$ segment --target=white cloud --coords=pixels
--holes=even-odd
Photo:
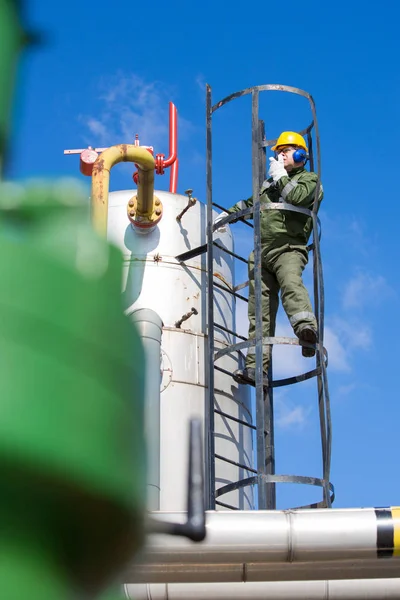
[[[108,136],[107,128],[106,127],[102,122],[98,120],[93,118],[89,118],[87,122],[87,126],[92,134],[97,138],[105,140]],[[99,148],[100,144],[98,144]]]
[[[328,351],[329,369],[339,372],[350,372],[352,369],[352,359],[356,350],[368,350],[372,344],[372,335],[370,327],[364,322],[361,322],[357,319],[347,319],[335,316],[328,319],[328,324],[325,329],[324,345]]]
[[[298,430],[299,428],[303,428],[307,421],[311,410],[311,406],[305,407],[302,405],[294,403],[287,398],[289,392],[286,390],[277,390],[274,394],[275,421],[278,428],[287,429],[294,427]]]
[[[335,331],[327,326],[325,328],[324,345],[327,350],[328,354],[329,368],[339,372],[348,372],[351,370],[348,352]]]
[[[206,82],[204,75],[200,73],[200,74],[197,75],[195,81],[196,84],[203,94],[205,96]]]
[[[340,338],[342,345],[350,351],[357,349],[362,349],[366,350],[371,347],[372,341],[372,335],[370,327],[365,321],[361,321],[358,319],[344,319],[346,318],[336,316],[330,319],[330,323],[331,331],[335,332],[336,337]]]
[[[352,368],[351,362],[354,350],[359,349],[368,349],[372,343],[371,332],[367,325],[356,322],[347,321],[341,318],[332,318],[324,330],[324,345],[328,353],[329,369],[336,372],[349,373]],[[274,378],[285,378],[304,373],[315,368],[315,360],[302,357],[300,346],[283,344],[274,346],[273,355]],[[291,325],[282,321],[278,321],[276,336],[295,338]]]
[[[328,352],[329,370],[348,374],[352,369],[352,360],[355,350],[368,350],[372,343],[372,336],[370,328],[365,323],[361,323],[357,320],[346,320],[340,317],[331,317],[324,331],[324,345]],[[308,359],[303,357],[299,345],[281,344],[276,344],[273,349],[273,371],[274,379],[287,378],[307,372],[315,368],[315,359]],[[237,301],[236,308],[236,331],[241,335],[247,338],[248,330],[247,304],[242,301]],[[296,338],[289,323],[285,321],[286,318],[284,314],[277,322],[276,337]]]
[[[315,368],[315,361],[302,357],[301,349],[299,345],[278,344],[273,347],[273,373],[274,379],[292,377],[306,372]],[[279,319],[277,322],[276,333],[276,337],[283,337],[296,338],[296,337],[290,324]]]
[[[351,383],[344,385],[339,386],[335,395],[336,398],[341,398],[349,396],[351,393],[357,389],[357,385],[355,382],[351,382]]]
[[[392,293],[392,290],[383,276],[379,275],[374,275],[364,272],[360,272],[350,280],[345,287],[342,300],[343,304],[343,308],[347,310],[355,308],[358,309],[362,306],[365,306],[371,304],[375,305]]]
[[[107,146],[120,143],[132,143],[135,138],[135,133],[139,135],[140,144],[154,146],[155,152],[168,154],[169,125],[169,102],[174,91],[161,82],[149,82],[134,74],[126,75],[119,72],[116,76],[101,80],[99,99],[102,106],[97,116],[81,114],[80,119],[86,126],[85,142],[93,146]],[[189,137],[195,129],[191,122],[179,115],[178,120],[178,132],[179,140]]]
[[[302,357],[301,350],[298,345],[280,344],[276,344],[273,349],[273,371],[274,379],[286,378],[298,375],[306,372],[315,368],[315,361]],[[243,301],[237,301],[236,308],[236,332],[247,338],[248,332],[248,325],[247,304]],[[277,322],[276,337],[285,337],[296,338],[290,325],[280,320]],[[247,354],[245,349],[244,354]]]
[[[309,359],[303,359],[299,346],[295,346],[278,344],[273,347],[273,364],[274,378],[284,378],[298,375],[311,369],[315,366]],[[236,305],[236,331],[242,336],[247,337],[248,333],[248,324],[247,303],[239,300]],[[289,324],[285,325],[282,321],[278,321],[277,326],[276,336],[283,337],[294,337],[293,331]]]
[[[353,216],[349,221],[347,230],[349,239],[349,243],[358,253],[364,257],[368,257],[377,250],[377,239],[375,235],[364,222],[357,217]]]
[[[278,404],[279,408],[276,421],[278,427],[287,428],[291,426],[295,426],[304,425],[306,420],[307,412],[303,406],[297,406],[292,408],[286,407],[288,406],[283,407]]]
[[[366,227],[364,222],[357,217],[350,215],[344,224],[341,214],[336,215],[321,209],[319,215],[322,225],[322,243],[325,244],[325,240],[329,244],[331,243],[338,244],[342,247],[351,249],[353,255],[355,253],[364,257],[368,257],[375,248],[371,233]]]

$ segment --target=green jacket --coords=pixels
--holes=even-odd
[[[267,250],[280,247],[286,244],[299,245],[307,245],[312,229],[312,219],[306,215],[294,211],[274,210],[263,210],[261,214],[261,245]],[[260,191],[260,204],[284,202],[295,206],[312,210],[316,186],[319,177],[313,172],[308,171],[303,167],[291,171],[288,175],[283,177],[275,184],[271,178],[264,181]],[[239,202],[226,211],[230,214],[237,212],[253,205],[253,199],[251,198]],[[319,193],[318,209],[323,196],[322,184]]]

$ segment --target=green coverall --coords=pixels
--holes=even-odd
[[[312,229],[312,218],[293,211],[273,210],[263,210],[261,214],[261,259],[262,279],[261,283],[262,301],[263,337],[275,336],[276,317],[279,301],[279,289],[283,306],[296,335],[306,324],[317,330],[317,324],[312,308],[308,292],[302,281],[302,273],[308,261],[307,245]],[[316,174],[301,167],[291,171],[276,183],[270,178],[263,183],[260,192],[260,204],[283,202],[312,210],[318,178]],[[255,297],[254,274],[254,253],[252,252],[248,261],[249,287],[248,315],[249,321],[249,338],[255,338]],[[231,214],[252,206],[254,201],[250,198],[236,204],[226,211]],[[246,359],[246,368],[255,368],[255,349],[250,347]],[[270,352],[263,352],[263,371],[268,372]],[[322,185],[319,194],[318,208],[323,196]]]

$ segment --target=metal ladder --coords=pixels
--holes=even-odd
[[[206,508],[213,511],[218,506],[231,509],[236,509],[221,499],[225,494],[249,486],[257,485],[258,497],[258,509],[276,509],[276,483],[296,483],[322,487],[322,501],[309,505],[296,508],[315,508],[330,507],[334,499],[334,489],[330,481],[331,443],[331,422],[329,393],[326,369],[327,365],[327,352],[323,345],[324,321],[324,290],[320,248],[320,224],[317,213],[320,184],[320,149],[317,118],[314,101],[308,93],[300,89],[282,85],[265,85],[248,88],[233,94],[212,105],[211,87],[206,85],[207,216],[207,243],[178,257],[182,261],[207,252],[208,318],[208,343],[209,377],[206,407],[205,431],[206,439]],[[214,287],[219,288],[246,302],[246,297],[238,293],[248,282],[243,283],[231,289],[216,280],[213,273],[214,247],[247,264],[247,259],[228,250],[214,240],[213,207],[226,210],[213,202],[212,193],[212,117],[215,112],[232,100],[249,94],[252,98],[252,176],[253,208],[244,209],[219,221],[217,228],[253,215],[254,231],[254,270],[256,333],[255,340],[249,340],[214,321]],[[314,310],[318,325],[319,336],[316,348],[316,368],[294,377],[272,381],[271,359],[268,388],[263,386],[263,345],[271,347],[275,344],[299,344],[297,338],[275,337],[262,338],[260,209],[295,211],[312,217],[313,231],[313,243],[308,247],[313,254]],[[277,140],[266,140],[264,122],[259,119],[259,92],[278,91],[292,93],[305,97],[309,102],[313,118],[311,124],[299,133],[307,137],[311,171],[316,163],[318,178],[313,211],[283,203],[259,207],[259,191],[266,174],[266,148],[273,145]],[[280,475],[275,472],[274,421],[273,389],[313,378],[317,379],[323,474],[321,478],[295,475]],[[237,352],[250,347],[255,347],[256,369],[255,393],[256,415],[256,426],[221,412],[215,405],[214,380],[214,369],[232,375],[218,365],[218,360],[227,353]],[[215,453],[215,413],[255,430],[256,440],[257,470],[231,460]],[[216,489],[215,459],[227,461],[253,475]],[[221,330],[242,341],[216,351],[215,346],[215,329]],[[316,162],[314,158],[312,133],[313,128],[316,140]]]

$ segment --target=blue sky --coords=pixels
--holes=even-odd
[[[325,196],[320,214],[322,222],[322,248],[326,294],[326,344],[330,353],[329,379],[333,422],[332,480],[337,491],[336,507],[400,504],[400,484],[396,474],[400,409],[398,401],[397,372],[400,277],[397,264],[399,225],[398,157],[394,149],[400,138],[398,48],[398,4],[388,1],[381,8],[356,1],[267,3],[256,0],[248,5],[205,1],[195,4],[180,1],[142,6],[121,0],[113,6],[100,0],[94,4],[75,1],[57,4],[48,0],[27,1],[26,20],[30,28],[43,33],[43,44],[25,55],[21,65],[13,118],[14,124],[9,174],[12,178],[79,176],[77,157],[64,157],[63,149],[129,143],[138,132],[142,144],[154,145],[156,152],[168,153],[168,101],[174,101],[179,111],[179,147],[180,169],[178,193],[191,186],[196,196],[205,201],[205,82],[212,86],[214,102],[242,88],[267,83],[279,83],[299,87],[314,95],[321,134],[322,174]],[[276,394],[277,471],[317,476],[320,472],[315,381]],[[244,98],[216,113],[214,124],[214,200],[226,207],[251,194],[250,134],[251,110],[249,98]],[[311,121],[306,100],[275,92],[266,94],[260,103],[269,138],[276,137],[283,129],[301,129]],[[288,489],[278,497],[282,506],[317,499],[315,495]],[[131,188],[130,170],[120,165],[113,172],[111,189]],[[252,249],[249,230],[235,226],[236,249],[245,255]],[[298,355],[284,354],[279,350],[277,374],[287,372],[289,363],[300,367]],[[284,314],[279,317],[279,332],[289,334]],[[157,179],[158,188],[167,189],[168,177]],[[309,285],[312,277],[308,268],[304,278]],[[239,270],[237,280],[246,278]]]

